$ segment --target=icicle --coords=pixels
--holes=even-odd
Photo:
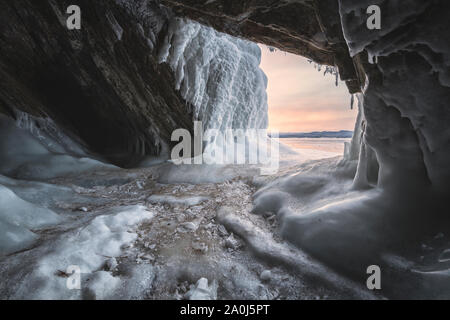
[[[335,77],[335,83],[336,87],[338,87],[339,81],[339,72],[337,68],[332,66],[325,66],[324,76],[328,74],[336,76]],[[320,72],[322,67],[323,66],[315,63],[314,66],[314,68]],[[308,60],[309,63],[313,62],[310,60]]]
[[[375,55],[369,53],[368,58],[368,62],[371,64],[378,64],[378,57],[379,56]]]

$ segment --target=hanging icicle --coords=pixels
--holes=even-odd
[[[337,67],[331,66],[325,66],[324,77],[326,74],[330,74],[335,76],[335,83],[336,87],[338,86],[339,82],[339,72]],[[320,65],[314,64],[315,68],[319,71],[321,71],[322,65]]]

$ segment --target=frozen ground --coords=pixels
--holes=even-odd
[[[124,170],[92,161],[94,167],[79,166],[73,170],[67,169],[79,162],[79,158],[71,156],[60,157],[42,147],[24,130],[15,135],[34,146],[30,153],[43,156],[27,163],[28,180],[0,176],[0,224],[2,231],[0,258],[0,297],[4,299],[267,299],[323,299],[372,297],[361,285],[340,276],[280,238],[278,220],[255,194],[258,188],[299,170],[300,162],[306,172],[317,164],[304,162],[307,154],[298,155],[297,162],[293,151],[288,152],[291,160],[284,163],[278,175],[261,177],[257,168],[245,166],[178,166],[163,162],[147,168]],[[70,290],[67,286],[71,265],[81,268],[81,290]],[[53,159],[62,170],[55,172],[52,166],[39,166],[41,159]],[[324,166],[334,166],[339,159],[322,160]]]
[[[277,175],[259,177],[257,168],[245,166],[178,166],[168,163],[160,163],[147,168],[124,170],[106,166],[86,171],[82,174],[69,175],[33,182],[0,176],[1,227],[9,239],[2,238],[0,265],[0,297],[4,299],[278,299],[383,299],[383,294],[374,294],[365,287],[365,281],[356,277],[345,277],[331,269],[332,263],[323,264],[288,242],[296,244],[296,231],[286,224],[292,215],[305,214],[335,202],[344,203],[350,199],[369,197],[377,190],[361,191],[351,190],[356,163],[342,161],[342,157],[317,159],[317,152],[306,149],[301,155],[283,147],[281,156],[285,159]],[[417,249],[422,252],[422,261],[415,262],[390,254],[383,256],[394,268],[413,270],[418,274],[431,276],[435,283],[447,275],[436,269],[436,261],[447,266],[450,260],[445,234],[441,234]],[[81,290],[68,290],[69,266],[81,267]],[[308,160],[308,153],[315,160]]]

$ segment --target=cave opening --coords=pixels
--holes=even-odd
[[[358,114],[358,107],[344,82],[340,78],[338,70],[333,67],[320,65],[304,57],[286,52],[260,44],[261,52],[261,68],[265,73],[268,79],[267,89],[268,107],[268,131],[277,131],[280,135],[280,142],[301,153],[309,152],[311,157],[322,158],[337,156],[344,156],[345,146],[350,144]]]
[[[366,29],[367,1],[258,1],[185,1],[175,0],[79,1],[83,11],[82,31],[65,30],[63,3],[45,0],[38,6],[26,1],[2,3],[0,13],[5,22],[0,41],[0,173],[0,299],[227,299],[324,299],[449,298],[450,235],[446,201],[450,184],[448,120],[450,41],[445,41],[448,20],[442,13],[450,6],[442,1],[420,2],[405,8],[393,1],[383,1],[383,31]],[[173,133],[181,127],[189,138],[197,133],[195,121],[203,121],[203,131],[218,130],[217,138],[231,132],[229,140],[211,139],[222,152],[231,140],[230,163],[176,163],[164,155],[172,149]],[[246,131],[263,129],[264,141],[269,140],[265,129],[282,132],[281,142],[287,145],[278,156],[285,164],[264,175],[238,146],[246,146]],[[366,283],[370,269],[382,272],[382,291],[373,291]],[[66,279],[75,270],[83,271],[79,290],[68,290]],[[349,136],[336,137],[344,129]],[[257,47],[260,42],[273,47]]]

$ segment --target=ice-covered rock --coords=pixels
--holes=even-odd
[[[283,192],[279,191],[274,191],[272,192],[266,192],[261,194],[255,198],[254,203],[254,207],[252,212],[261,215],[266,215],[277,214],[279,210],[283,207],[283,205],[287,198],[287,194]]]
[[[216,300],[217,298],[217,291],[218,285],[216,280],[215,279],[209,287],[208,283],[208,279],[204,278],[200,278],[195,285],[196,286],[191,286],[191,289],[186,293],[186,297],[190,300]]]
[[[225,244],[226,248],[234,250],[238,249],[240,244],[238,240],[236,240],[232,233],[225,241]]]
[[[152,219],[154,214],[142,206],[131,206],[112,209],[96,217],[86,225],[61,235],[51,243],[47,243],[44,249],[45,254],[40,256],[34,268],[18,286],[15,297],[38,299],[67,299],[82,298],[83,291],[67,289],[65,278],[55,277],[56,270],[66,271],[70,266],[76,266],[81,270],[82,279],[94,279],[92,285],[89,281],[81,286],[84,290],[88,284],[88,298],[107,299],[121,279],[112,276],[109,272],[97,272],[105,266],[112,271],[116,264],[113,259],[121,256],[125,247],[130,247],[138,237],[134,228],[139,224]]]
[[[268,282],[269,281],[273,278],[272,272],[269,270],[264,270],[260,275],[261,280],[264,281]]]
[[[38,239],[37,235],[31,231],[57,224],[63,221],[61,217],[49,209],[37,206],[21,199],[12,191],[4,186],[0,185],[0,255],[7,254],[24,249],[32,245],[34,241]]]
[[[202,253],[206,253],[208,251],[208,247],[205,243],[196,241],[194,243],[193,241],[192,248],[195,250]]]
[[[106,270],[109,271],[113,271],[117,268],[118,264],[117,259],[113,257],[112,257],[106,261],[105,266]]]
[[[340,0],[340,10],[344,33],[353,56],[360,55],[360,59],[364,58],[363,52],[378,57],[378,63],[373,67],[366,66],[367,78],[364,94],[364,112],[366,120],[365,140],[376,152],[381,165],[380,176],[380,184],[385,188],[423,188],[429,185],[443,192],[448,189],[450,178],[450,171],[447,165],[450,160],[450,140],[448,132],[448,102],[450,98],[450,39],[446,30],[449,23],[442,13],[449,10],[449,2],[439,0],[435,3],[413,0],[403,3],[384,0],[378,1],[382,14],[382,29],[373,31],[365,27],[366,8],[373,3],[368,0],[360,1]]]
[[[178,228],[179,231],[184,232],[195,232],[198,228],[198,224],[194,222],[187,222],[180,224],[180,226]]]
[[[218,129],[222,131],[229,128],[243,129],[252,128],[265,129],[268,123],[267,114],[267,78],[259,66],[261,59],[261,50],[256,44],[221,33],[195,22],[176,18],[171,21],[163,48],[160,52],[160,61],[168,63],[174,71],[176,76],[176,84],[184,98],[194,106],[194,118],[202,120],[205,128]]]
[[[306,250],[324,262],[355,277],[363,278],[361,271],[370,264],[378,264],[385,268],[392,263],[381,260],[380,256],[388,251],[403,252],[406,242],[423,238],[440,231],[443,225],[448,229],[447,201],[450,188],[450,140],[448,102],[450,98],[450,39],[447,30],[450,24],[448,19],[441,13],[450,10],[450,3],[446,1],[427,2],[412,0],[405,3],[385,0],[378,1],[382,14],[382,29],[370,31],[366,26],[368,7],[374,3],[369,0],[339,0],[339,7],[345,37],[356,64],[362,71],[361,78],[365,83],[363,90],[361,114],[355,131],[353,150],[348,150],[348,160],[359,156],[359,165],[353,186],[355,190],[378,187],[366,192],[351,192],[347,196],[329,201],[321,201],[319,197],[328,198],[330,191],[317,189],[316,203],[311,206],[284,216],[282,226],[282,235],[296,245]],[[450,287],[440,286],[439,292],[416,277],[415,283],[424,289],[413,293],[419,295],[448,295]],[[414,295],[410,292],[401,292],[399,278],[405,279],[404,275],[396,274],[396,295]],[[393,286],[385,282],[384,290],[393,290]],[[379,167],[370,167],[378,162]]]

